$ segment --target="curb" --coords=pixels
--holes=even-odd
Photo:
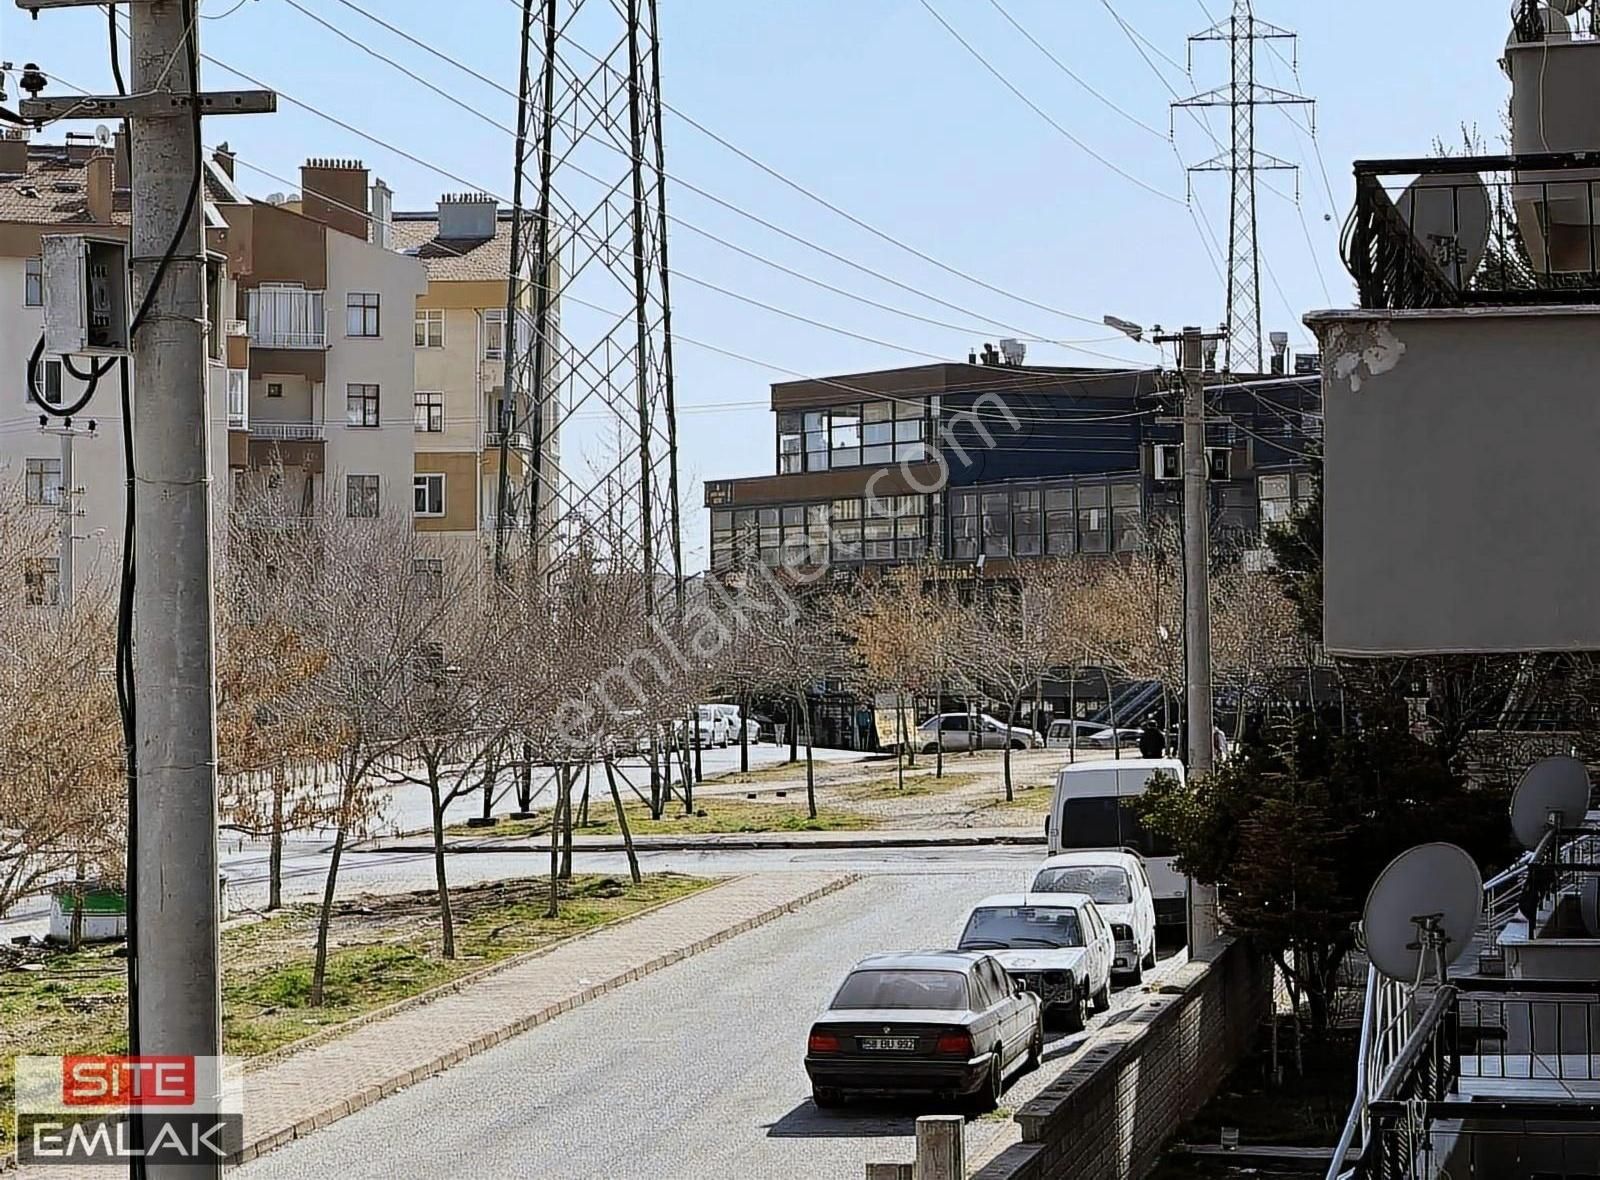
[[[297,1138],[303,1137],[417,1082],[440,1073],[511,1038],[630,983],[729,940],[853,884],[859,879],[856,875],[842,875],[828,883],[685,946],[666,953],[528,1015],[519,1018],[463,1046],[456,1047],[424,1065],[390,1077],[350,1097],[338,1101],[290,1126],[263,1135],[226,1161],[231,1166],[249,1162]]]
[[[917,848],[1003,846],[1043,846],[1047,841],[1044,835],[1019,831],[1017,835],[1003,834],[961,837],[886,837],[833,840],[805,840],[793,838],[758,839],[753,837],[701,838],[657,838],[660,842],[645,843],[640,838],[633,841],[636,853],[668,851],[858,850]],[[461,843],[446,846],[446,854],[503,853],[535,853],[548,855],[549,845],[508,842]],[[350,854],[433,853],[432,845],[402,843],[375,845],[346,849]],[[622,841],[582,843],[574,840],[574,852],[617,853],[627,851]]]

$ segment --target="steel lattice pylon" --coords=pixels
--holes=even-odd
[[[1194,42],[1226,41],[1232,50],[1230,83],[1174,103],[1175,109],[1227,107],[1231,117],[1231,144],[1225,151],[1191,168],[1190,172],[1229,172],[1231,180],[1225,367],[1232,372],[1263,372],[1259,248],[1257,229],[1257,172],[1280,170],[1298,173],[1297,166],[1255,149],[1256,111],[1261,106],[1300,105],[1315,108],[1313,99],[1255,82],[1255,54],[1257,42],[1295,39],[1296,34],[1254,18],[1251,0],[1234,0],[1232,14],[1189,39],[1191,56]]]
[[[647,582],[653,611],[657,585],[670,582],[681,596],[682,570],[656,0],[523,0],[521,77],[507,320],[520,325],[506,359],[507,429],[503,433],[496,553],[502,567],[515,521],[525,525],[536,561],[574,544],[624,546],[640,568],[655,573]],[[528,439],[530,460],[520,480],[509,461],[511,439]]]

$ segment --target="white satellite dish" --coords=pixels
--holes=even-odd
[[[1482,877],[1474,861],[1463,849],[1448,843],[1428,843],[1405,851],[1384,869],[1370,891],[1364,911],[1363,928],[1369,961],[1383,976],[1411,984],[1430,974],[1440,975],[1465,953],[1481,918],[1483,899]]]
[[[1514,835],[1524,848],[1533,849],[1544,835],[1552,813],[1560,812],[1564,828],[1577,827],[1584,819],[1589,809],[1590,781],[1587,767],[1579,759],[1568,756],[1553,756],[1540,760],[1525,772],[1513,795],[1510,808],[1510,820]]]
[[[1488,245],[1491,223],[1489,194],[1477,173],[1424,174],[1413,182],[1398,199],[1397,206],[1423,248],[1458,289],[1465,287],[1475,275]]]
[[[102,147],[111,145],[112,140],[112,134],[109,128],[105,124],[96,125],[94,135],[97,142]]]

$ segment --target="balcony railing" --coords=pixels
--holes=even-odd
[[[294,287],[265,285],[248,292],[248,331],[253,347],[292,349],[321,349],[326,347],[326,320],[324,291]]]
[[[293,441],[323,441],[325,437],[325,424],[321,422],[306,422],[279,421],[275,422],[258,422],[252,429],[252,434],[258,438],[268,440]]]
[[[230,429],[249,429],[248,407],[248,371],[240,369],[229,369],[227,375],[228,421]]]
[[[1600,152],[1523,155],[1424,158],[1358,162],[1355,167],[1357,198],[1341,244],[1346,264],[1358,287],[1364,309],[1407,309],[1517,304],[1586,304],[1600,302]]]
[[[531,450],[531,439],[527,433],[520,431],[515,431],[510,434],[509,445],[513,450],[526,451]],[[500,431],[485,431],[483,438],[483,450],[498,449],[505,433]]]

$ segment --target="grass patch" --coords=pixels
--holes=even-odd
[[[833,789],[837,795],[851,802],[888,800],[948,793],[970,786],[984,776],[972,773],[946,771],[942,777],[937,777],[932,770],[920,763],[915,770],[907,769],[903,789],[897,775],[893,773],[863,782],[843,785]]]
[[[696,815],[682,815],[682,801],[677,799],[659,821],[651,818],[648,807],[636,802],[624,805],[632,835],[684,835],[857,830],[873,826],[872,818],[838,808],[820,808],[815,819],[808,817],[803,788],[793,797],[781,801],[763,802],[708,795],[695,800]],[[458,825],[446,830],[457,835],[530,838],[549,835],[551,819],[547,816],[534,820],[501,822],[491,829],[479,829]],[[608,797],[591,798],[589,826],[574,826],[575,836],[620,836],[614,809]]]
[[[1048,810],[1053,791],[1053,782],[1048,784],[1028,784],[1019,782],[1014,784],[1014,799],[1007,801],[1003,795],[1003,784],[999,787],[1002,794],[985,802],[982,806],[986,810],[1036,812],[1042,814]]]
[[[658,903],[684,897],[710,885],[710,879],[652,873],[638,886],[611,877],[587,875],[562,884],[559,918],[544,918],[548,897],[542,880],[514,880],[452,889],[457,959],[443,959],[436,906],[431,892],[358,896],[335,904],[324,1006],[309,1007],[317,912],[314,905],[293,905],[265,920],[224,931],[223,1032],[225,1053],[249,1057],[268,1052],[507,958],[595,928]],[[42,971],[0,970],[0,1157],[12,1150],[12,1058],[20,1054],[114,1053],[126,1051],[125,961],[103,946],[77,953],[49,952],[40,960]]]

